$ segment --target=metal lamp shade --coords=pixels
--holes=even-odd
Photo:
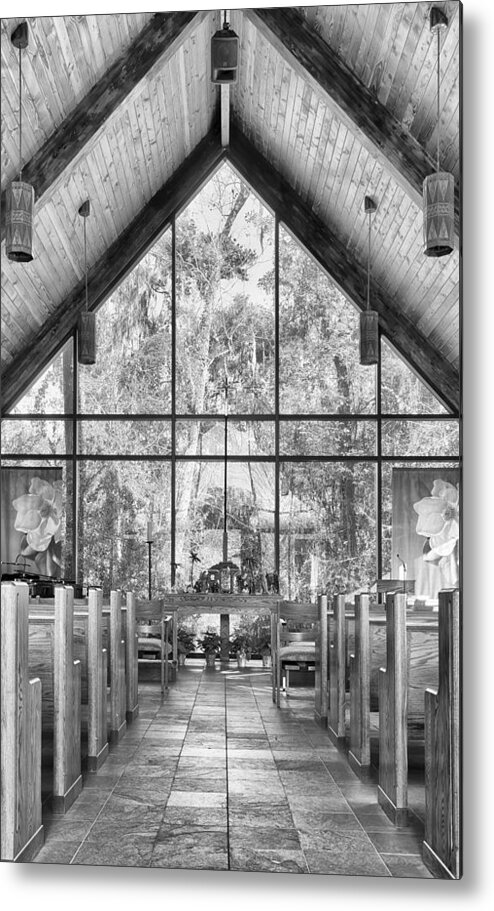
[[[78,324],[78,363],[85,365],[93,365],[96,361],[96,318],[95,313],[86,311],[80,314]]]
[[[377,311],[367,310],[360,313],[360,363],[365,366],[377,364],[379,355],[379,323]]]
[[[436,172],[425,178],[423,186],[424,226],[424,251],[427,256],[438,257],[450,254],[454,248],[455,227],[454,222],[454,176],[447,172]]]
[[[228,27],[217,31],[213,36],[211,40],[211,81],[216,84],[232,84],[237,81],[238,61],[238,37],[233,30]]]
[[[6,191],[6,254],[9,259],[16,262],[30,262],[33,258],[32,246],[33,238],[33,220],[35,192],[31,185],[22,181],[13,181]]]

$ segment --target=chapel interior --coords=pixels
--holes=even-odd
[[[1,18],[1,149],[1,535],[2,861],[269,873],[461,879],[461,809],[461,70],[462,4],[451,1]]]

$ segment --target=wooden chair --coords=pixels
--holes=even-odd
[[[316,649],[316,638],[318,633],[319,621],[318,604],[288,604],[284,602],[279,602],[274,623],[274,640],[273,647],[274,655],[273,678],[274,682],[273,693],[273,699],[279,707],[281,688],[288,696],[290,681],[291,668],[299,674],[315,667]],[[310,628],[301,629],[300,626]]]
[[[171,615],[165,614],[165,604],[164,599],[153,599],[148,601],[138,600],[136,606],[136,631],[138,639],[138,652],[149,654],[153,656],[158,655],[161,663],[161,693],[168,689],[169,671],[169,655],[172,648],[169,643],[168,638]]]

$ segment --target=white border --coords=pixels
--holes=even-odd
[[[387,908],[409,911],[422,903],[423,908],[489,908],[492,902],[491,873],[494,819],[492,792],[494,693],[494,593],[493,574],[494,462],[492,365],[494,361],[493,282],[493,163],[494,136],[492,132],[494,68],[493,0],[465,0],[463,7],[464,45],[464,166],[463,183],[464,205],[464,451],[465,561],[464,636],[464,879],[456,883],[426,880],[281,874],[226,873],[22,864],[0,864],[0,890],[3,908],[21,908],[28,904],[37,911],[97,911],[117,908],[121,911],[153,911],[181,903],[188,909],[220,908],[229,902],[236,911],[250,911],[261,904],[285,911],[317,911],[342,902],[370,911]],[[194,3],[127,2],[112,0],[68,2],[3,2],[2,17],[127,12],[198,8]],[[292,6],[283,2],[256,6]],[[214,9],[214,4],[199,7]]]

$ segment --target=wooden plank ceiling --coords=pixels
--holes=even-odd
[[[175,210],[225,154],[264,196],[270,194],[264,175],[271,174],[273,206],[291,198],[280,214],[357,306],[364,306],[367,257],[367,221],[363,208],[365,195],[373,196],[378,206],[372,222],[372,288],[383,331],[453,409],[459,408],[459,246],[450,256],[434,259],[423,255],[421,193],[422,178],[435,169],[436,127],[436,45],[429,27],[430,2],[231,11],[231,25],[240,37],[239,80],[231,91],[232,145],[222,150],[219,132],[220,90],[210,82],[210,38],[220,25],[219,11],[30,18],[30,45],[23,53],[23,150],[25,179],[31,179],[36,189],[35,256],[30,264],[14,264],[6,258],[2,220],[2,402],[8,410],[72,330],[84,300],[83,224],[77,210],[85,199],[91,199],[91,216],[87,221],[89,296],[92,307],[102,302],[160,232]],[[459,73],[460,11],[458,2],[440,3],[449,18],[441,53],[441,165],[455,174],[457,188],[457,228],[460,215]],[[18,171],[18,53],[9,40],[19,18],[1,22],[2,86],[2,193]],[[297,230],[306,221],[313,229]]]

